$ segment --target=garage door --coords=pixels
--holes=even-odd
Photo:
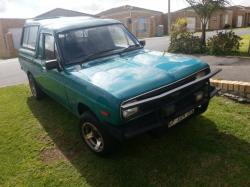
[[[196,18],[194,17],[187,17],[187,29],[190,31],[195,31],[196,22]]]
[[[22,28],[11,28],[7,30],[11,33],[12,33],[13,42],[14,46],[15,49],[19,49],[20,45],[21,36],[22,32]]]

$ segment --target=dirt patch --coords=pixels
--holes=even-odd
[[[59,160],[61,160],[66,159],[62,152],[57,148],[55,147],[56,148],[51,148],[43,150],[40,154],[40,157],[43,163],[47,164],[51,164]]]

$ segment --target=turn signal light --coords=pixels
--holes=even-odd
[[[101,115],[106,117],[109,116],[109,112],[105,111],[101,111],[101,113],[100,111]]]

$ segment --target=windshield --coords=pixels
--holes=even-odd
[[[97,57],[102,54],[107,53],[124,50],[125,49],[135,49],[132,47],[140,47],[139,42],[130,35],[124,27],[124,26],[120,24],[110,25],[84,29],[80,29],[66,32],[58,34],[59,42],[65,62],[65,64],[79,63],[91,59],[88,57]]]

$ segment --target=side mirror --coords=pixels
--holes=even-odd
[[[146,45],[146,41],[145,40],[141,40],[139,41],[140,45],[145,46]]]
[[[52,59],[54,60],[48,60],[45,62],[45,66],[47,70],[58,69],[59,67],[59,65],[57,59]]]

